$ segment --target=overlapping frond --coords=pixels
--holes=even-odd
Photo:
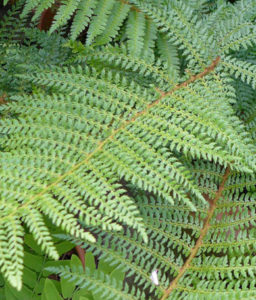
[[[199,37],[205,37],[205,32],[202,31],[202,24],[193,17],[194,9],[187,3],[182,4],[176,1],[166,9],[166,4],[150,0],[148,4],[141,1],[125,1],[115,0],[111,1],[99,0],[73,0],[60,2],[59,6],[54,6],[56,13],[50,32],[52,32],[64,25],[72,18],[71,32],[70,36],[72,40],[76,39],[83,30],[87,27],[86,32],[86,45],[98,45],[105,44],[116,38],[119,33],[121,28],[125,28],[125,32],[124,39],[128,39],[128,45],[129,53],[136,57],[154,56],[155,41],[158,40],[158,45],[160,48],[160,52],[165,52],[168,45],[168,41],[164,42],[166,38],[158,33],[162,32],[167,33],[173,48],[172,53],[176,52],[176,44],[182,49],[188,48],[187,53],[192,53],[189,58],[201,63],[203,65],[204,60],[195,48],[199,49],[203,45],[206,52],[207,51],[208,39],[202,41]],[[27,0],[22,15],[27,15],[30,10],[35,9],[34,20],[46,9],[53,5],[53,0],[35,1]],[[171,24],[170,20],[174,20],[175,24]],[[182,33],[183,28],[186,28],[186,32]]]

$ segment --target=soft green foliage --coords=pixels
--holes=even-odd
[[[53,35],[26,28],[27,24],[21,22],[25,38],[20,42],[20,35],[7,41],[5,35],[0,40],[4,57],[1,66],[4,75],[15,79],[9,87],[5,79],[0,79],[0,91],[8,95],[8,103],[0,107],[2,118],[0,122],[1,143],[0,172],[0,257],[1,271],[8,282],[18,290],[22,288],[23,261],[27,243],[23,238],[27,229],[45,253],[52,259],[57,259],[61,253],[52,237],[50,222],[66,232],[58,237],[83,246],[102,262],[107,262],[125,275],[125,280],[118,280],[100,270],[73,268],[58,262],[46,270],[60,275],[62,280],[69,280],[92,294],[86,298],[123,299],[246,299],[256,297],[255,270],[255,169],[256,114],[255,93],[255,36],[256,0],[238,1],[234,6],[221,0],[208,7],[208,1],[133,0],[129,1],[62,1],[51,29]],[[60,287],[45,276],[41,299],[64,297]],[[23,10],[24,14],[35,8],[34,20],[54,1],[27,0]],[[53,31],[66,24],[74,13],[70,41]],[[86,44],[74,40],[86,26]],[[159,285],[153,284],[150,276],[154,270],[158,270]],[[52,48],[52,56],[47,55]]]
[[[86,32],[86,45],[102,45],[114,40],[118,40],[120,34],[123,40],[128,40],[128,45],[129,53],[136,57],[144,57],[153,55],[152,49],[156,47],[156,41],[160,47],[160,51],[165,52],[168,43],[163,43],[163,37],[160,32],[164,30],[161,21],[163,16],[158,16],[152,23],[153,18],[154,8],[151,7],[151,3],[145,1],[148,11],[146,15],[138,1],[112,0],[65,0],[54,6],[54,8],[57,12],[50,30],[51,33],[61,28],[70,21],[72,22],[70,33],[70,39],[75,40],[81,33]],[[166,7],[176,7],[183,12],[187,19],[186,22],[195,22],[191,19],[195,12],[200,15],[204,10],[204,6],[209,7],[210,4],[205,1],[183,1],[187,5],[179,4],[177,0],[175,6],[171,2],[173,1],[160,0],[156,1],[151,1],[153,5],[159,8],[165,15]],[[54,0],[25,0],[25,4],[22,15],[25,16],[35,8],[35,14],[33,18],[35,21],[44,10],[52,7]],[[202,46],[204,41],[194,40],[194,44],[199,43],[198,47]],[[176,18],[177,22],[178,11],[172,17],[172,20]],[[251,44],[249,38],[247,41],[242,42]],[[201,28],[199,23],[196,30]],[[212,42],[211,39],[206,46]],[[226,24],[222,24],[225,29]],[[195,38],[194,33],[191,37]],[[251,39],[255,38],[252,34]],[[164,60],[168,59],[169,54]],[[179,26],[183,26],[179,22]],[[179,30],[177,26],[175,30]]]

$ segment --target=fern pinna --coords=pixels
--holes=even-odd
[[[1,192],[0,233],[1,271],[16,289],[22,289],[23,234],[26,227],[49,256],[57,260],[58,255],[46,223],[50,221],[68,233],[60,236],[84,247],[100,259],[116,266],[126,273],[126,281],[122,284],[96,270],[83,272],[65,267],[52,267],[47,270],[75,281],[79,286],[102,291],[106,299],[246,299],[256,296],[255,281],[255,146],[255,19],[256,1],[238,1],[235,5],[223,4],[205,13],[206,3],[200,0],[200,5],[187,1],[133,1],[67,1],[59,6],[52,31],[63,25],[75,11],[72,31],[79,33],[90,21],[86,45],[73,41],[66,41],[65,46],[72,50],[59,67],[54,61],[43,66],[38,60],[36,49],[28,64],[18,63],[19,74],[15,75],[26,86],[19,92],[11,93],[7,104],[1,106]],[[53,1],[26,1],[23,14],[36,6],[35,17]],[[159,284],[151,281],[153,271],[157,272]],[[85,9],[83,24],[75,19],[81,17],[82,10],[79,5]],[[127,11],[118,13],[121,4]],[[17,46],[17,54],[23,51]],[[9,47],[4,39],[1,43]],[[98,38],[102,41],[93,43]]]

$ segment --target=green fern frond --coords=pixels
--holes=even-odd
[[[76,38],[83,30],[88,24],[96,6],[97,2],[97,0],[90,0],[86,1],[80,1],[79,5],[75,16],[73,22],[71,29],[71,39],[76,39]]]
[[[256,105],[255,101],[256,97],[256,93],[251,86],[241,82],[242,81],[236,81],[235,84],[236,91],[237,97],[236,108],[237,114],[241,120],[242,120],[245,125],[247,130],[251,135],[255,142],[256,136]]]
[[[1,242],[1,247],[7,247],[4,249],[2,249],[1,266],[1,272],[4,272],[9,282],[19,290],[21,289],[22,285],[23,261],[23,228],[17,216],[8,216],[8,221],[3,219],[1,221],[1,232],[2,230],[1,236],[3,233],[6,237],[6,239],[2,244]]]
[[[19,119],[7,117],[1,124],[1,133],[7,136],[0,140],[6,152],[2,156],[2,164],[1,181],[13,203],[19,203],[19,209],[2,217],[7,221],[12,217],[27,215],[25,208],[38,209],[48,216],[57,225],[76,237],[94,242],[94,237],[88,232],[82,230],[74,216],[79,210],[79,199],[85,202],[80,219],[90,225],[121,229],[112,223],[119,222],[126,224],[138,230],[144,239],[148,237],[134,200],[126,195],[124,189],[118,182],[122,178],[140,188],[159,195],[171,203],[178,200],[195,210],[195,206],[188,195],[194,195],[201,201],[205,201],[187,169],[175,158],[175,153],[183,153],[196,159],[200,158],[216,161],[223,165],[229,164],[236,169],[248,169],[241,158],[250,153],[250,147],[246,150],[246,141],[237,141],[238,137],[228,124],[220,128],[216,118],[207,114],[202,108],[202,103],[199,97],[201,86],[206,84],[203,79],[160,97],[151,88],[147,89],[109,72],[100,73],[90,68],[54,68],[46,71],[38,67],[30,67],[28,73],[20,76],[35,83],[48,87],[59,93],[50,95],[17,96],[2,110],[7,114],[17,115]],[[191,96],[195,104],[199,101],[201,110],[194,113],[191,104]],[[214,81],[210,75],[206,83],[214,88]],[[201,136],[194,135],[201,128],[207,128]],[[213,129],[219,131],[217,135],[208,129],[211,122]],[[183,114],[187,120],[191,117],[191,121],[181,123]],[[93,221],[96,209],[101,214]],[[105,224],[106,219],[113,220],[110,224]],[[204,90],[204,101],[205,105],[207,94]],[[243,145],[242,151],[235,145]],[[207,95],[212,99],[211,92]],[[37,239],[41,238],[34,232]],[[106,217],[101,220],[101,215]]]
[[[235,6],[235,13],[237,13],[239,15],[243,15],[244,19],[250,21],[251,21],[255,18],[256,12],[256,4],[254,0],[239,0],[241,1],[237,1],[234,6]]]
[[[163,35],[159,35],[158,40],[157,38],[157,43],[161,59],[167,63],[167,69],[170,76],[170,77],[174,79],[179,77],[180,69],[180,65],[178,57],[178,53],[176,47],[175,47],[169,42],[167,40]]]
[[[112,67],[121,68],[125,71],[129,72],[129,75],[137,75],[133,76],[134,80],[140,76],[143,80],[147,79],[148,83],[153,81],[157,83],[158,87],[165,91],[170,89],[170,87],[175,86],[175,81],[179,78],[171,78],[169,74],[165,64],[159,59],[152,62],[142,57],[134,57],[130,56],[128,52],[128,48],[126,45],[118,46],[119,45],[111,46],[110,45],[96,49],[86,49],[83,45],[82,49],[78,50],[79,52],[74,61],[75,62],[81,64],[90,64],[95,67],[97,62],[97,65],[102,66],[102,65]],[[76,51],[78,46],[75,42],[70,42],[68,46]]]
[[[35,2],[33,4],[33,8],[36,8],[35,15],[34,13],[33,20],[37,20],[43,12],[47,9],[52,7],[52,5],[56,2],[53,0],[41,0],[39,1],[35,0]],[[29,7],[23,13],[24,16],[31,8],[30,4],[27,2]]]
[[[94,291],[94,293],[100,293],[101,297],[104,297],[104,299],[118,299],[122,300],[145,299],[145,295],[137,290],[136,293],[133,288],[130,292],[127,283],[122,287],[120,282],[116,281],[113,277],[113,280],[109,275],[105,275],[103,272],[97,271],[92,274],[87,269],[84,274],[81,268],[75,271],[71,271],[69,267],[60,267],[58,268],[48,267],[47,270],[53,273],[57,274],[70,281],[74,282],[82,288],[86,288],[90,291]]]
[[[254,44],[255,44],[256,40],[255,35],[256,37],[255,27],[252,23],[248,22],[244,22],[244,18],[240,18],[236,19],[236,18],[229,19],[221,24],[221,23],[217,25],[222,28],[217,30],[221,33],[221,37],[218,42],[220,49],[220,53],[228,53],[232,50],[239,50],[242,48],[246,49]]]
[[[226,70],[232,74],[235,78],[239,78],[244,82],[250,85],[255,89],[256,87],[256,65],[245,61],[242,61],[230,56],[226,56],[223,60],[222,64],[225,70]]]
[[[62,1],[62,4],[57,12],[57,13],[55,16],[53,24],[52,24],[50,32],[53,32],[58,28],[62,26],[67,22],[74,12],[78,7],[80,2],[80,0],[69,0],[67,1]]]
[[[141,57],[146,60],[153,61],[154,57],[154,51],[155,41],[157,38],[157,28],[152,20],[146,18],[145,31],[144,43],[142,52]]]
[[[23,9],[22,14],[21,16],[23,17],[27,15],[31,10],[35,8],[40,4],[40,0],[34,0],[30,1],[26,1],[25,5]],[[50,0],[49,1],[50,3]]]
[[[130,55],[135,57],[139,57],[142,51],[143,46],[143,42],[145,31],[146,22],[145,17],[141,12],[135,11],[131,11],[129,15],[128,23],[126,32],[128,39],[128,45],[130,53]]]
[[[95,39],[95,44],[97,45],[106,44],[116,37],[118,33],[123,22],[127,16],[129,12],[130,8],[126,3],[122,2],[116,2],[113,7],[111,14],[108,19],[107,23],[103,32],[99,37]]]
[[[87,33],[87,45],[91,45],[96,37],[102,33],[103,33],[107,23],[108,17],[109,17],[111,13],[111,9],[113,8],[115,1],[116,0],[100,0],[97,5],[96,9],[95,10],[95,16],[91,19],[91,24]]]
[[[151,3],[152,1],[148,1],[132,0],[131,2],[135,4],[142,11],[155,22],[157,26],[161,28],[160,32],[164,32],[169,40],[172,44],[177,46],[180,50],[184,51],[184,56],[186,54],[191,64],[199,63],[201,67],[205,66],[205,61],[208,57],[208,51],[211,47],[207,47],[211,41],[205,39],[205,35],[202,31],[201,21],[197,21],[194,13],[192,8],[188,6],[183,3],[176,1],[169,5],[169,9],[164,10]]]

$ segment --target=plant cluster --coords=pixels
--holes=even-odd
[[[256,219],[256,90],[256,0],[241,0],[231,4],[224,0],[72,0],[64,1],[42,0],[17,0],[0,23],[0,220],[0,299],[38,300],[69,299],[77,300],[126,299],[196,300],[211,299],[256,299],[256,239],[254,226]],[[38,20],[47,9],[51,9],[55,16],[48,32],[37,29]],[[80,262],[73,250],[74,246],[85,250],[85,265]]]

